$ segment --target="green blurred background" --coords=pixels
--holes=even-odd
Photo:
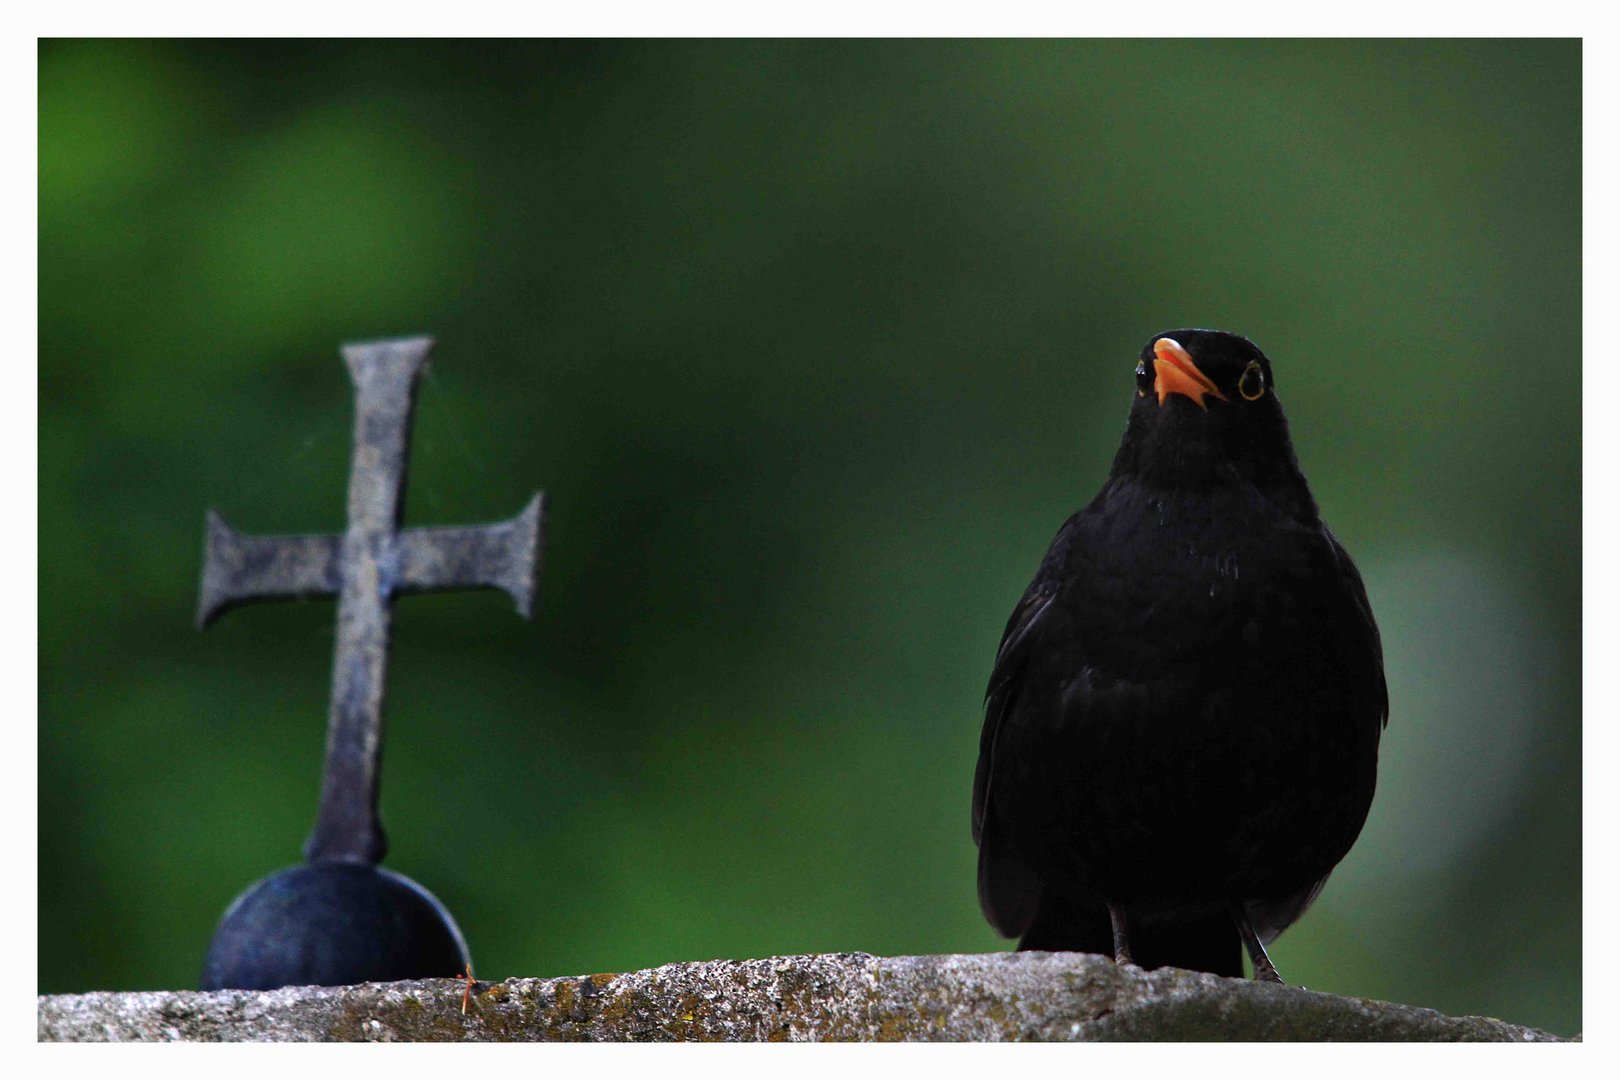
[[[1003,622],[1060,522],[1097,491],[1125,422],[1136,352],[1155,330],[1205,324],[1249,334],[1272,356],[1300,456],[1327,517],[1361,564],[1384,634],[1392,703],[1377,800],[1365,831],[1314,911],[1274,949],[1291,981],[1576,1032],[1580,1027],[1580,48],[1578,42],[725,42],[662,43],[45,43],[40,50],[40,450],[39,991],[193,987],[215,920],[236,891],[297,858],[315,806],[334,630],[331,603],[256,605],[199,634],[192,627],[205,507],[252,533],[341,530],[352,413],[340,342],[429,331],[441,342],[419,406],[407,522],[460,524],[508,517],[539,487],[552,506],[537,619],[525,624],[498,593],[411,597],[397,608],[383,804],[395,868],[425,883],[458,915],[483,978],[625,970],[678,960],[840,950],[901,954],[1005,948],[977,912],[968,810],[984,683]]]

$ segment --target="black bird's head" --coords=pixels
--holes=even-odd
[[[1127,478],[1155,487],[1178,489],[1199,487],[1228,480],[1245,481],[1269,493],[1294,488],[1311,504],[1293,451],[1284,412],[1276,396],[1270,361],[1254,343],[1239,335],[1207,329],[1177,329],[1156,334],[1145,345],[1136,364],[1136,393],[1127,428],[1110,474],[1114,478]]]

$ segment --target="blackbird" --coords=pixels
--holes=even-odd
[[[1281,981],[1264,947],[1303,914],[1361,831],[1374,793],[1378,744],[1389,712],[1380,638],[1362,581],[1347,552],[1325,525],[1297,462],[1267,356],[1245,337],[1211,330],[1182,329],[1154,336],[1136,364],[1136,393],[1123,438],[1100,494],[1063,524],[1005,628],[989,681],[972,808],[981,907],[991,925],[1025,949],[1101,952],[1147,968],[1169,965],[1241,978],[1246,950],[1258,980]]]

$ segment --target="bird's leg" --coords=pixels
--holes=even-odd
[[[1283,980],[1267,954],[1263,944],[1258,937],[1251,924],[1246,911],[1241,903],[1237,903],[1232,906],[1232,917],[1253,966],[1253,981],[1283,984]]]
[[[1125,910],[1122,905],[1109,901],[1108,906],[1111,922],[1116,964],[1121,965],[1134,964],[1129,945]]]

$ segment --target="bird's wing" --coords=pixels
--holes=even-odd
[[[1389,712],[1388,692],[1383,660],[1381,638],[1361,576],[1352,559],[1334,534],[1324,524],[1323,529],[1339,567],[1342,578],[1346,583],[1359,613],[1372,653],[1377,659],[1377,671],[1379,694],[1381,725],[1387,727]]]
[[[1068,568],[1070,550],[1078,530],[1081,514],[1077,513],[1066,520],[1052,541],[1034,578],[1015,607],[1005,627],[987,687],[980,753],[974,784],[972,824],[975,842],[979,841],[987,802],[997,732],[1017,698],[1020,678],[1031,655],[1039,652],[1039,644],[1050,628],[1052,606]]]
[[[1030,650],[1030,643],[1040,639],[1039,629],[1043,624],[1057,590],[1056,583],[1037,580],[1030,585],[1014,610],[1004,633],[987,689],[980,751],[973,792],[973,833],[975,841],[979,841],[983,825],[996,737],[1002,721],[1017,697],[1018,679]]]
[[[1381,638],[1361,576],[1353,561],[1335,535],[1324,524],[1323,529],[1342,580],[1349,594],[1356,612],[1355,630],[1361,634],[1364,642],[1376,662],[1378,707],[1381,726],[1387,726],[1389,711],[1388,691],[1382,655]],[[1270,902],[1250,902],[1247,906],[1251,923],[1262,942],[1268,944],[1300,918],[1319,896],[1329,878],[1325,876],[1295,894]]]
[[[981,906],[990,923],[1009,937],[1022,933],[1033,916],[1040,885],[1009,845],[1001,840],[989,800],[995,765],[997,735],[1010,712],[1016,707],[1025,668],[1031,656],[1040,653],[1041,642],[1050,631],[1067,551],[1078,515],[1069,519],[1053,541],[1038,573],[1015,607],[1006,626],[987,687],[980,753],[975,773],[972,808],[972,835],[979,848],[978,883]]]

